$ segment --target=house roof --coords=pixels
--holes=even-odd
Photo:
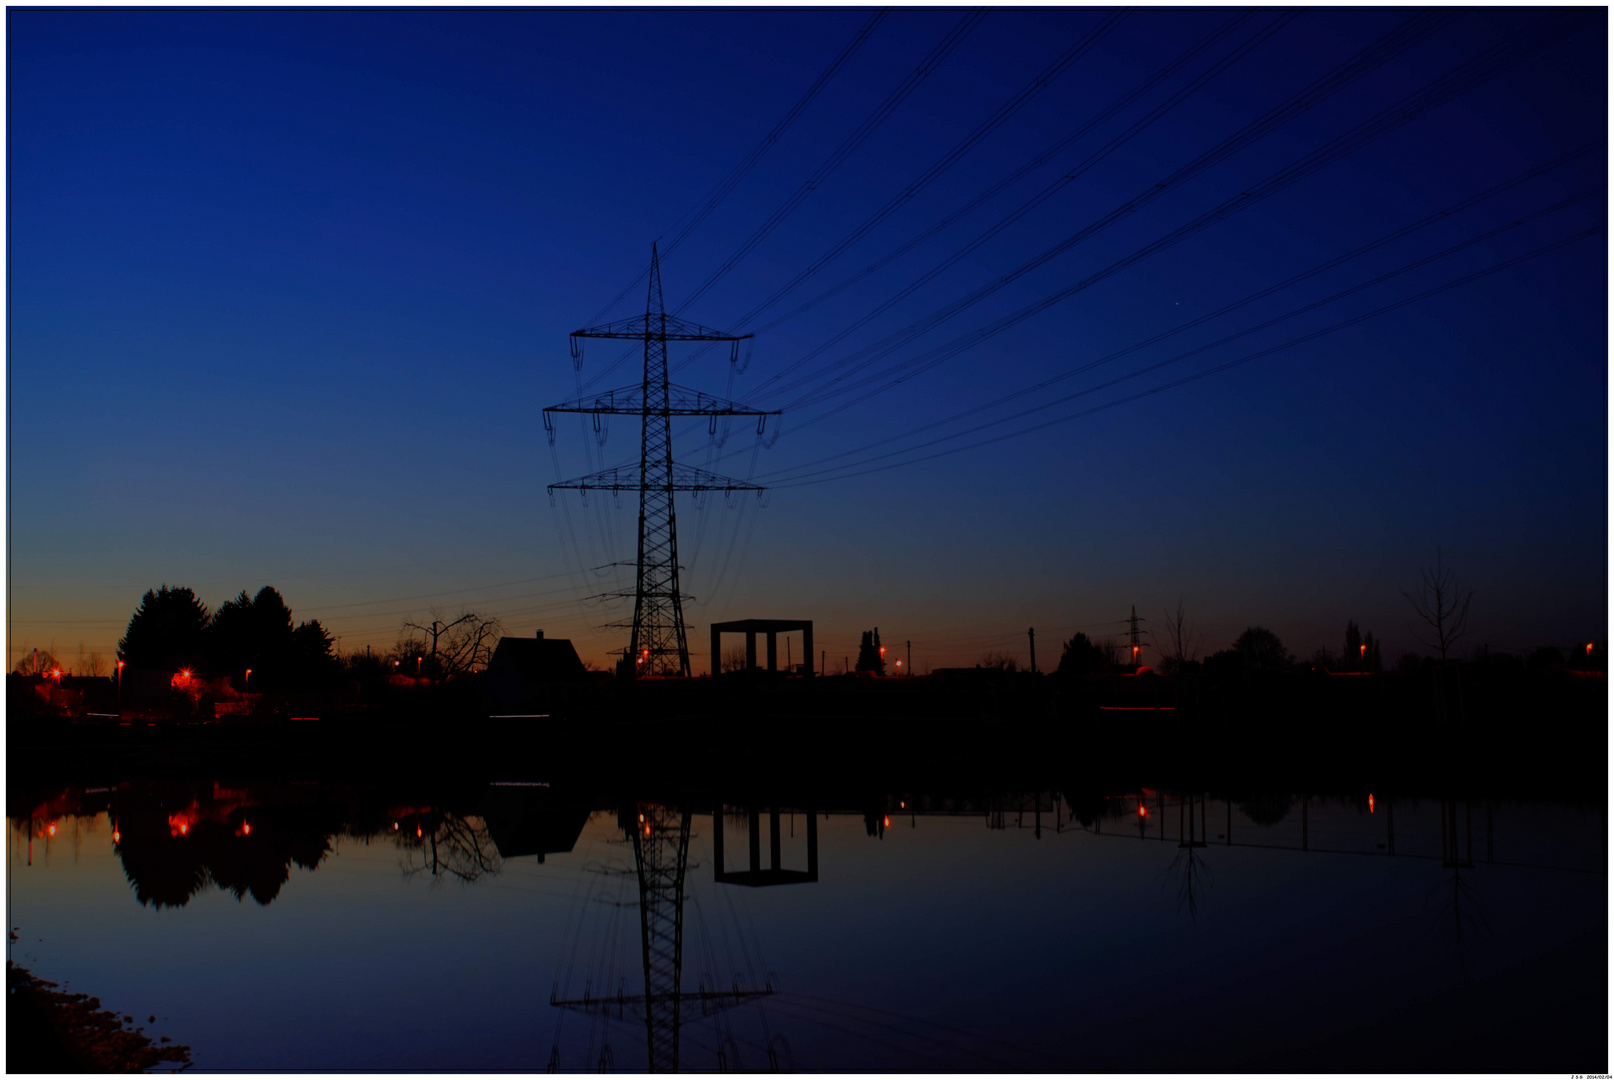
[[[569,639],[502,637],[490,659],[487,670],[491,674],[509,672],[530,683],[574,682],[586,680],[588,674]]]

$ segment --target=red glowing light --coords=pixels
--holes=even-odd
[[[47,826],[47,834],[53,837],[56,835],[57,828],[55,823],[52,823]]]
[[[121,834],[119,830],[114,830],[112,837],[115,843],[120,842],[121,840]]]
[[[1138,808],[1138,813],[1140,817],[1147,817],[1147,807],[1140,801]]]
[[[1589,657],[1592,653],[1594,648],[1594,643],[1588,643],[1586,647],[1586,652]]]
[[[423,833],[421,827],[417,826],[416,834],[418,838],[423,836]]]
[[[883,826],[889,827],[891,823],[889,815],[885,815],[883,819]]]
[[[1365,656],[1365,651],[1366,647],[1365,642],[1359,646],[1360,655]]]
[[[243,835],[250,835],[252,830],[252,826],[248,823],[244,823],[242,829]]]
[[[181,835],[188,835],[188,824],[180,824],[179,830]]]
[[[62,676],[62,671],[58,668],[52,671],[51,677],[59,681]]]
[[[1370,814],[1375,812],[1375,801],[1374,796],[1370,793],[1367,800]]]
[[[879,654],[883,657],[886,652],[886,647],[881,646],[879,650]]]
[[[395,821],[392,826],[395,832],[399,830],[399,823]]]
[[[644,835],[648,837],[652,834],[652,829],[650,825],[646,824],[644,828]]]

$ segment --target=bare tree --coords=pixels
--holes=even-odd
[[[54,650],[32,649],[25,646],[22,657],[14,670],[15,674],[26,676],[46,674],[60,667],[53,654]]]
[[[736,644],[729,647],[724,653],[721,660],[721,670],[725,673],[747,669],[747,653],[744,646]]]
[[[445,620],[440,612],[434,609],[429,627],[407,622],[402,628],[408,641],[407,632],[413,630],[421,634],[419,655],[428,673],[446,680],[484,669],[502,632],[498,618],[468,611],[451,620]]]
[[[1451,569],[1444,567],[1442,556],[1438,548],[1435,567],[1427,567],[1422,570],[1419,585],[1415,594],[1403,591],[1403,595],[1412,607],[1422,627],[1409,626],[1415,638],[1426,647],[1438,650],[1442,664],[1448,659],[1448,653],[1464,634],[1473,590],[1463,585]]]
[[[429,873],[433,879],[453,878],[466,883],[499,873],[502,861],[484,819],[441,810],[429,814],[417,823],[414,836],[401,829],[394,834],[394,842],[402,852],[401,869],[405,879]]]
[[[108,672],[108,665],[106,659],[98,652],[93,651],[86,653],[85,646],[81,642],[78,648],[78,661],[74,664],[72,674],[80,676],[105,676]]]
[[[1182,672],[1186,664],[1197,660],[1198,642],[1192,636],[1187,623],[1182,603],[1180,599],[1175,612],[1165,612],[1162,668],[1169,674],[1177,674]]]

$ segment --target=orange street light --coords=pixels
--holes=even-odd
[[[250,684],[250,676],[253,669],[247,667],[245,670],[244,686]]]
[[[1370,793],[1367,798],[1368,806],[1370,813],[1371,814],[1375,812],[1375,801],[1374,796]]]
[[[1586,647],[1586,652],[1588,657],[1590,657],[1593,651],[1594,647],[1594,643],[1588,643]]]
[[[1365,651],[1366,647],[1365,642],[1359,646],[1359,655],[1365,658]]]

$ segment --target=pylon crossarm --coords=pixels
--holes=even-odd
[[[666,479],[655,483],[655,489],[665,491],[697,491],[760,492],[766,490],[763,486],[709,472],[691,466],[676,464]],[[635,465],[608,469],[582,477],[549,485],[549,490],[616,491],[639,491],[645,487],[641,469]]]
[[[780,415],[779,410],[763,410],[670,383],[665,410],[659,405],[650,411],[678,416],[761,416]],[[544,413],[616,414],[639,415],[646,412],[643,387],[636,385],[576,399],[544,409]]]
[[[662,339],[670,341],[740,341],[752,338],[753,334],[735,335],[687,321],[672,315],[655,314],[641,315],[595,327],[576,330],[569,336],[576,338]]]

